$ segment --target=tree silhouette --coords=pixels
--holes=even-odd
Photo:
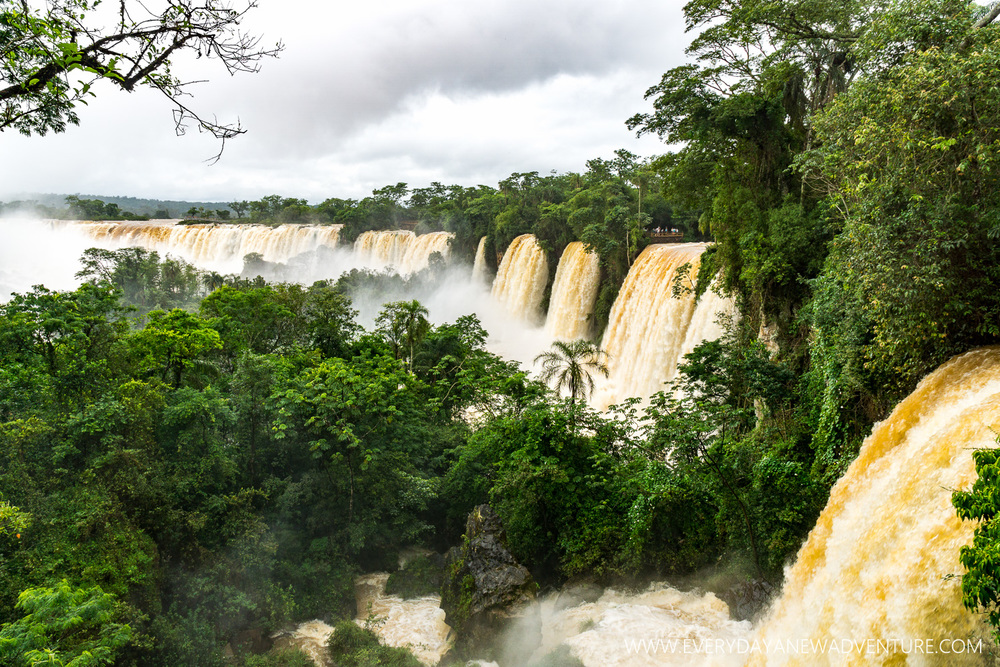
[[[593,373],[599,373],[605,377],[609,377],[609,370],[606,361],[608,357],[607,353],[592,342],[584,340],[577,340],[569,342],[554,341],[552,349],[537,356],[534,361],[537,365],[540,361],[543,368],[539,379],[548,384],[554,383],[553,388],[558,392],[565,388],[569,390],[571,401],[571,409],[575,407],[577,396],[585,399],[591,395],[595,388]]]

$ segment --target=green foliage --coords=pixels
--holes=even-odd
[[[40,9],[12,1],[0,2],[0,131],[10,127],[25,135],[65,131],[67,124],[79,124],[76,108],[95,95],[91,87],[100,80],[130,93],[137,87],[155,88],[177,105],[176,120],[182,129],[186,120],[194,120],[200,129],[225,140],[243,132],[239,125],[227,126],[197,116],[178,100],[186,91],[186,84],[170,72],[171,57],[184,52],[211,54],[223,62],[230,72],[253,71],[261,58],[276,55],[282,48],[257,49],[258,39],[248,39],[237,29],[248,10],[236,11],[212,1],[198,6],[182,0],[161,15],[139,5],[112,17],[110,26],[91,0],[65,0]]]
[[[311,667],[315,664],[307,654],[298,649],[292,648],[285,649],[273,649],[265,654],[248,656],[240,663],[242,667]]]
[[[81,199],[74,195],[65,197],[69,215],[74,219],[83,220],[148,220],[149,216],[140,216],[124,211],[115,203],[107,203],[98,199]]]
[[[39,287],[26,294],[16,295],[7,303],[0,306],[0,354],[3,360],[0,383],[10,389],[25,391],[22,395],[2,395],[0,402],[19,412],[32,406],[39,408],[51,402],[66,406],[87,403],[102,387],[102,380],[107,378],[119,356],[115,342],[127,325],[122,318],[124,310],[115,295],[105,287],[84,285],[74,292],[58,293]],[[39,373],[45,378],[40,381],[29,376]]]
[[[601,427],[600,437],[591,438],[574,434],[570,412],[559,407],[537,403],[519,415],[494,419],[473,434],[461,458],[449,473],[443,491],[454,505],[468,512],[469,506],[488,500],[503,520],[512,553],[544,578],[561,572],[572,574],[593,569],[602,570],[614,564],[617,519],[627,507],[618,485],[623,481],[615,477],[616,462],[608,453],[620,445],[625,433],[616,431],[587,411],[578,412],[576,422],[582,430]]]
[[[115,622],[115,598],[98,588],[75,588],[64,580],[52,587],[27,589],[19,595],[17,609],[25,615],[15,622],[4,625],[0,631],[0,657],[17,665],[64,665],[68,667],[84,667],[113,664],[118,651],[132,638],[132,630],[128,625]]]
[[[489,501],[503,519],[512,552],[546,585],[576,574],[609,578],[685,573],[726,560],[749,561],[761,576],[776,577],[807,534],[833,482],[846,469],[867,429],[928,370],[948,356],[1000,338],[996,156],[1000,123],[994,80],[1000,61],[993,27],[970,28],[976,11],[968,2],[754,4],[737,0],[695,0],[685,10],[698,63],[670,70],[650,92],[655,110],[629,122],[683,147],[650,163],[624,151],[588,162],[584,174],[516,173],[492,187],[386,185],[360,201],[330,198],[317,206],[277,195],[231,205],[238,215],[262,223],[340,223],[345,244],[367,230],[406,227],[453,231],[452,256],[469,259],[483,236],[492,268],[515,236],[533,232],[554,266],[567,243],[578,239],[599,257],[602,276],[595,317],[599,330],[651,226],[679,227],[687,240],[716,239],[699,263],[698,292],[719,283],[741,311],[724,339],[701,344],[681,365],[676,383],[641,411],[633,399],[600,416],[578,403],[603,363],[591,342],[565,343],[540,358],[545,378],[568,390],[568,402],[485,349],[487,334],[473,315],[435,327],[413,293],[444,280],[434,269],[413,277],[358,271],[309,287],[209,274],[143,250],[87,251],[81,289],[63,294],[38,288],[0,306],[0,639],[27,642],[20,592],[66,590],[113,615],[72,632],[36,636],[37,649],[65,653],[99,639],[122,665],[225,664],[223,646],[300,618],[353,616],[352,579],[360,571],[393,567],[402,548],[454,545],[473,506]],[[992,451],[975,454],[981,478],[971,492],[955,494],[960,516],[982,521],[974,544],[963,551],[965,604],[996,613],[993,548],[997,457]],[[347,621],[330,642],[338,664],[411,664],[411,655],[381,646],[373,634]],[[392,590],[421,595],[437,586],[437,568],[419,560],[391,579]],[[373,295],[387,303],[371,333],[358,327],[351,303]],[[776,352],[757,341],[762,324],[778,332]],[[144,326],[131,331],[128,306],[147,314]],[[266,267],[262,256],[249,255],[248,276]],[[459,582],[457,609],[468,608],[467,582]],[[101,634],[116,626],[132,634]]]
[[[1000,554],[996,548],[1000,540],[1000,519],[997,512],[1000,507],[1000,449],[984,449],[973,452],[977,475],[977,479],[969,491],[955,491],[951,499],[959,517],[977,522],[972,545],[960,547],[960,560],[966,571],[962,578],[963,605],[972,612],[984,611],[995,637],[1000,639],[1000,609],[998,595],[1000,588]]]
[[[541,362],[542,368],[539,380],[548,384],[554,383],[553,389],[558,393],[563,389],[569,390],[571,408],[575,405],[577,397],[586,400],[593,392],[596,387],[592,373],[601,374],[607,379],[609,372],[606,360],[608,354],[589,341],[583,340],[568,341],[555,341],[550,351],[542,353],[535,358],[535,364]]]
[[[364,549],[381,549],[399,537],[414,539],[424,531],[425,525],[417,516],[433,494],[434,483],[419,476],[408,457],[417,456],[425,449],[416,397],[417,381],[392,358],[381,356],[374,358],[357,358],[350,362],[337,358],[326,359],[291,380],[288,387],[277,395],[276,438],[283,439],[293,437],[305,447],[318,466],[329,479],[328,494],[337,499],[338,512],[347,519],[340,536],[348,553],[357,553]]]
[[[404,599],[408,599],[439,594],[443,581],[444,569],[440,563],[429,557],[421,555],[411,560],[400,570],[391,574],[386,585],[386,593],[392,595],[399,595]]]
[[[824,145],[803,158],[803,164],[838,189],[832,196],[843,226],[816,290],[819,294],[814,320],[829,373],[838,377],[837,389],[845,393],[842,402],[867,401],[873,405],[868,420],[881,418],[893,402],[910,390],[921,376],[955,354],[994,341],[1000,336],[996,238],[1000,234],[993,163],[998,155],[996,92],[987,75],[999,64],[1000,50],[985,28],[966,51],[934,46],[908,55],[899,66],[860,83],[832,104],[816,125]],[[836,410],[841,406],[830,404],[824,410]]]
[[[174,309],[169,312],[158,310],[149,313],[147,326],[133,334],[133,346],[138,356],[140,368],[155,376],[159,375],[164,382],[170,381],[175,388],[179,388],[184,377],[194,372],[203,374],[208,368],[202,363],[209,352],[223,348],[223,343],[217,331],[209,326],[205,321],[183,310]]]
[[[392,302],[385,304],[376,319],[376,328],[385,338],[397,359],[405,358],[409,369],[412,373],[416,347],[426,336],[430,329],[430,324],[427,319],[428,310],[417,301],[413,300],[408,302]]]
[[[20,533],[26,531],[31,521],[30,515],[13,506],[8,502],[4,501],[0,501],[0,536],[20,539]]]
[[[730,339],[700,344],[680,368],[681,393],[657,393],[646,412],[647,432],[644,445],[648,457],[638,478],[640,493],[629,514],[629,558],[642,559],[642,551],[650,547],[654,555],[659,547],[646,543],[660,531],[679,536],[686,552],[657,554],[671,567],[687,558],[701,559],[717,549],[747,553],[761,574],[779,573],[786,559],[797,549],[822,506],[822,486],[810,476],[812,457],[789,413],[787,385],[793,380],[788,370],[770,361],[759,343],[742,344]],[[687,516],[670,515],[686,503],[696,510]],[[662,519],[652,512],[661,508],[669,512]],[[710,516],[715,525],[713,532],[704,523]]]
[[[160,260],[158,253],[138,248],[126,248],[114,251],[96,248],[86,250],[81,260],[82,268],[75,276],[96,285],[110,285],[119,295],[124,303],[135,308],[140,315],[146,315],[151,309],[189,308],[203,296],[202,282],[203,274],[193,266],[181,260],[170,258]]]
[[[422,664],[410,652],[403,648],[390,647],[382,644],[375,632],[367,627],[361,627],[352,621],[345,620],[336,625],[327,645],[330,657],[341,667],[418,667]]]

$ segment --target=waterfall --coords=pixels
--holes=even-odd
[[[361,263],[375,268],[391,267],[403,274],[414,273],[428,267],[430,255],[437,251],[446,261],[450,256],[450,241],[454,235],[447,232],[434,232],[417,236],[413,232],[405,230],[388,230],[386,231],[367,231],[359,235],[354,244],[355,255]]]
[[[916,638],[950,650],[971,637],[981,636],[980,620],[962,607],[959,576],[964,571],[959,561],[959,547],[971,543],[973,523],[959,520],[951,503],[952,489],[969,489],[976,477],[971,451],[993,445],[996,430],[1000,428],[1000,347],[976,350],[951,360],[923,380],[866,439],[856,460],[832,489],[829,501],[786,577],[783,592],[757,634],[761,640],[791,639],[875,641],[890,645],[877,659],[878,664],[903,664],[909,651],[916,661],[933,662],[935,657],[913,647]],[[751,664],[813,665],[847,663],[843,657],[828,652],[824,655],[755,657]],[[985,656],[956,651],[938,658],[936,664],[981,664]]]
[[[428,233],[417,236],[409,242],[398,269],[402,273],[415,273],[428,267],[430,256],[435,252],[440,254],[443,260],[447,260],[450,256],[451,249],[450,242],[454,235],[444,231]]]
[[[598,292],[600,273],[599,258],[597,254],[586,252],[584,244],[580,242],[572,242],[564,250],[556,271],[545,328],[547,334],[556,339],[569,340],[587,338],[591,328],[591,318]]]
[[[358,236],[354,244],[354,252],[359,261],[365,264],[377,266],[401,266],[408,247],[415,237],[413,232],[405,230],[390,230],[388,231],[366,231]]]
[[[540,320],[539,309],[548,277],[548,265],[545,252],[537,243],[534,235],[526,234],[517,237],[512,241],[500,264],[492,289],[492,296],[505,307],[508,313],[522,320],[533,322]]]
[[[287,262],[290,258],[321,246],[336,247],[342,225],[281,225],[276,227],[248,224],[199,224],[183,225],[167,222],[56,222],[57,227],[65,225],[84,233],[103,246],[113,248],[138,247],[178,256],[196,265],[214,267],[224,264],[241,263],[243,256],[250,253],[260,253],[267,262]]]
[[[357,609],[356,623],[364,627],[371,614],[380,620],[372,628],[384,645],[409,649],[420,662],[429,667],[437,665],[453,643],[453,631],[445,622],[445,612],[440,609],[440,597],[434,594],[406,601],[395,595],[386,595],[385,589],[389,573],[372,573],[355,578],[355,593]],[[331,664],[326,649],[326,644],[334,629],[320,620],[313,620],[301,624],[291,632],[280,633],[275,637],[277,646],[294,646],[306,652],[318,666],[323,667]]]
[[[701,295],[698,301],[687,330],[682,346],[678,363],[682,360],[683,356],[693,351],[696,346],[705,341],[718,340],[725,332],[723,324],[726,318],[735,317],[735,304],[733,299],[721,296],[715,291],[718,286],[714,284]]]
[[[831,665],[983,665],[992,646],[983,618],[964,609],[961,602],[959,549],[972,542],[973,522],[959,520],[951,503],[952,489],[969,489],[976,478],[972,451],[993,446],[1000,423],[1000,346],[976,350],[952,359],[923,380],[866,439],[857,458],[831,490],[830,499],[787,574],[782,592],[758,626],[731,621],[726,606],[711,594],[683,593],[658,583],[644,593],[625,595],[608,589],[596,602],[560,606],[560,599],[542,601],[542,645],[535,657],[548,653],[561,644],[587,667],[646,665],[802,666]]]
[[[274,637],[276,648],[294,647],[302,651],[319,667],[331,667],[331,661],[328,656],[326,645],[333,632],[333,627],[320,620],[314,620],[300,624],[292,632],[280,633]]]
[[[286,263],[296,256],[323,247],[332,249],[337,247],[341,225],[325,225],[287,224],[275,227],[251,224],[200,224],[182,225],[171,222],[67,222],[55,221],[54,226],[69,227],[85,234],[103,247],[118,248],[134,246],[178,256],[198,266],[215,270],[238,271],[246,254],[259,252],[267,262]],[[366,231],[355,240],[354,256],[346,268],[357,265],[380,269],[391,267],[404,274],[417,272],[427,267],[432,253],[439,252],[446,261],[450,255],[450,232],[437,232],[416,236],[410,230]]]
[[[689,289],[677,298],[672,295],[675,278],[679,278],[678,268],[689,265],[687,277],[682,281],[685,288],[692,288],[704,244],[659,244],[649,246],[641,253],[632,266],[612,307],[601,346],[608,354],[610,379],[602,383],[594,401],[601,408],[629,397],[647,398],[663,387],[663,383],[672,379],[684,348],[695,307],[693,291]]]
[[[22,226],[56,233],[63,245],[81,248],[67,252],[76,255],[91,244],[110,249],[135,246],[181,257],[201,268],[226,273],[240,273],[246,253],[260,253],[267,262],[287,264],[268,274],[269,279],[306,282],[335,277],[355,267],[394,268],[405,275],[426,268],[434,251],[449,259],[452,234],[441,231],[417,236],[405,230],[369,231],[358,236],[352,249],[337,247],[341,226],[304,225],[204,224],[181,225],[171,221],[129,222],[34,222]],[[676,300],[670,297],[672,274],[680,264],[691,261],[693,274],[703,245],[651,245],[636,260],[614,305],[602,346],[610,353],[611,380],[602,383],[592,403],[601,408],[630,396],[648,397],[674,375],[679,356],[701,341],[719,336],[715,311],[732,307],[713,293],[706,293],[695,309],[690,294]],[[527,364],[555,338],[569,339],[585,337],[590,333],[590,318],[599,285],[598,258],[577,241],[568,245],[559,261],[544,329],[534,329],[544,315],[538,311],[549,275],[546,255],[532,235],[515,237],[502,260],[492,290],[494,308],[452,281],[446,291],[466,294],[464,313],[473,310],[490,326],[491,348]],[[0,297],[34,283],[22,280],[16,250],[9,251],[0,270]],[[473,275],[485,275],[486,237],[480,239]],[[11,245],[10,232],[21,233],[8,222],[0,245]],[[75,268],[58,279],[61,286],[73,285]],[[469,285],[484,285],[474,279]]]
[[[473,267],[472,276],[474,282],[483,283],[487,283],[487,269],[485,255],[486,239],[488,238],[484,235],[479,241]]]

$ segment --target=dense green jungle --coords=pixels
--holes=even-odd
[[[644,405],[632,400],[599,413],[577,399],[578,375],[569,398],[486,349],[487,332],[473,315],[433,326],[420,302],[403,299],[386,303],[372,328],[359,326],[352,300],[359,290],[404,294],[407,282],[432,285],[448,278],[440,262],[411,277],[356,271],[316,284],[272,283],[256,276],[261,257],[248,257],[244,275],[223,276],[143,249],[88,250],[76,291],[29,290],[0,305],[0,665],[251,666],[312,664],[294,649],[256,654],[251,641],[312,618],[341,621],[355,617],[354,579],[359,573],[397,570],[400,551],[417,546],[440,554],[461,543],[471,509],[488,502],[504,523],[511,552],[544,592],[573,580],[628,587],[660,579],[684,585],[707,576],[770,582],[775,588],[868,433],[928,373],[956,354],[1000,342],[1000,40],[994,12],[959,0],[758,3],[744,0],[694,0],[685,7],[692,63],[670,70],[646,93],[654,109],[627,120],[632,131],[657,134],[675,150],[648,161],[623,151],[588,162],[582,174],[515,173],[494,187],[389,185],[360,200],[331,198],[318,205],[279,196],[232,204],[232,222],[342,224],[341,244],[363,233],[416,223],[416,231],[452,231],[452,261],[471,261],[483,236],[491,269],[514,237],[531,232],[549,255],[552,273],[566,244],[579,240],[600,257],[602,281],[594,316],[599,335],[627,272],[655,228],[678,229],[688,241],[710,241],[697,272],[699,291],[716,280],[738,309],[723,338],[702,344],[684,360],[675,383]],[[955,499],[965,518],[980,520],[975,543],[963,551],[965,604],[1000,629],[1000,474],[996,455],[977,453],[980,481]],[[337,665],[420,664],[343,623],[331,647]],[[440,580],[418,577],[399,585],[436,592]]]

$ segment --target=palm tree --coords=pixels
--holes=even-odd
[[[534,360],[536,364],[541,362],[543,368],[539,379],[548,384],[554,382],[554,389],[558,392],[564,388],[569,390],[571,401],[571,409],[575,408],[577,396],[585,399],[593,393],[595,385],[592,373],[599,373],[605,377],[609,377],[609,370],[606,361],[608,357],[607,353],[592,342],[584,340],[576,340],[571,342],[555,341],[551,350],[538,355]]]
[[[405,345],[409,349],[408,362],[408,368],[412,373],[416,346],[426,337],[431,327],[427,319],[428,311],[418,300],[386,303],[376,320],[378,330],[382,332],[393,347],[396,358],[400,358],[401,349]]]

